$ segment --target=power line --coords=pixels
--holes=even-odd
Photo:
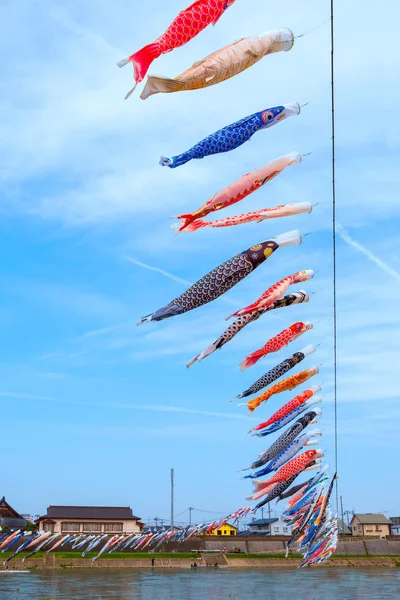
[[[335,42],[334,11],[335,7],[334,0],[330,0],[331,18],[330,36],[331,42],[331,117],[332,143],[332,225],[333,247],[333,297],[334,301],[333,314],[333,335],[334,357],[334,417],[335,469],[336,475],[338,472],[338,413],[337,390],[337,267],[336,248],[337,244],[336,235],[336,168],[335,121]],[[335,484],[336,488],[336,513],[339,514],[339,494],[338,477],[336,476]]]

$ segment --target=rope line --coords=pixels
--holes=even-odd
[[[335,456],[335,472],[338,473],[338,412],[337,389],[337,264],[336,249],[337,245],[336,232],[336,167],[335,120],[335,47],[334,0],[330,0],[331,15],[330,22],[331,58],[331,119],[332,141],[332,219],[333,253],[333,338],[334,370],[334,434]],[[338,478],[336,474],[335,484],[336,492],[336,512],[339,516],[339,495]]]

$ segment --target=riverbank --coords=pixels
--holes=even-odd
[[[285,558],[282,554],[276,555],[196,554],[182,556],[178,554],[162,555],[141,553],[139,556],[132,553],[120,555],[109,555],[92,563],[90,555],[84,558],[65,556],[73,553],[61,553],[60,557],[56,554],[44,554],[33,557],[25,563],[19,558],[14,559],[5,567],[0,565],[0,570],[26,570],[93,569],[115,568],[120,569],[190,569],[195,560],[199,567],[204,567],[208,564],[213,565],[217,564],[218,568],[231,569],[283,569],[298,568],[301,563],[300,557],[292,556]],[[314,568],[400,568],[400,556],[370,556],[366,557],[335,555],[328,562]],[[151,563],[154,558],[154,565]]]

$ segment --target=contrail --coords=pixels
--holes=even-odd
[[[191,282],[176,276],[173,274],[160,268],[149,265],[127,256],[123,257],[128,261],[136,265],[146,269],[152,271],[156,272],[170,279],[175,282],[189,286],[193,286],[193,282]],[[223,297],[222,300],[225,302],[235,306],[242,306],[237,302],[228,298]]]
[[[373,253],[353,239],[343,227],[341,224],[337,224],[336,228],[339,235],[347,244],[354,248],[359,252],[365,255],[370,261],[374,263],[382,270],[400,282],[400,273],[393,269],[383,261],[375,256]]]
[[[191,282],[176,276],[160,268],[152,266],[142,262],[130,257],[125,257],[126,260],[136,265],[146,269],[152,271],[156,272],[170,279],[175,282],[190,286],[194,284]]]

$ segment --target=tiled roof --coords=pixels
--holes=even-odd
[[[131,507],[113,507],[79,506],[49,506],[47,510],[47,514],[41,517],[41,519],[45,518],[60,519],[91,519],[114,520],[118,519],[125,520],[139,520],[140,518],[134,515],[133,515]]]
[[[9,505],[4,496],[0,499],[0,508],[4,508],[8,510],[11,518],[23,519],[23,517]]]
[[[273,523],[279,520],[278,518],[272,518],[268,519],[260,519],[249,523],[249,526],[258,525],[256,526],[268,525]]]
[[[390,524],[390,520],[382,514],[375,514],[371,513],[361,514],[358,513],[354,514],[353,519],[356,518],[360,521],[361,524]]]

